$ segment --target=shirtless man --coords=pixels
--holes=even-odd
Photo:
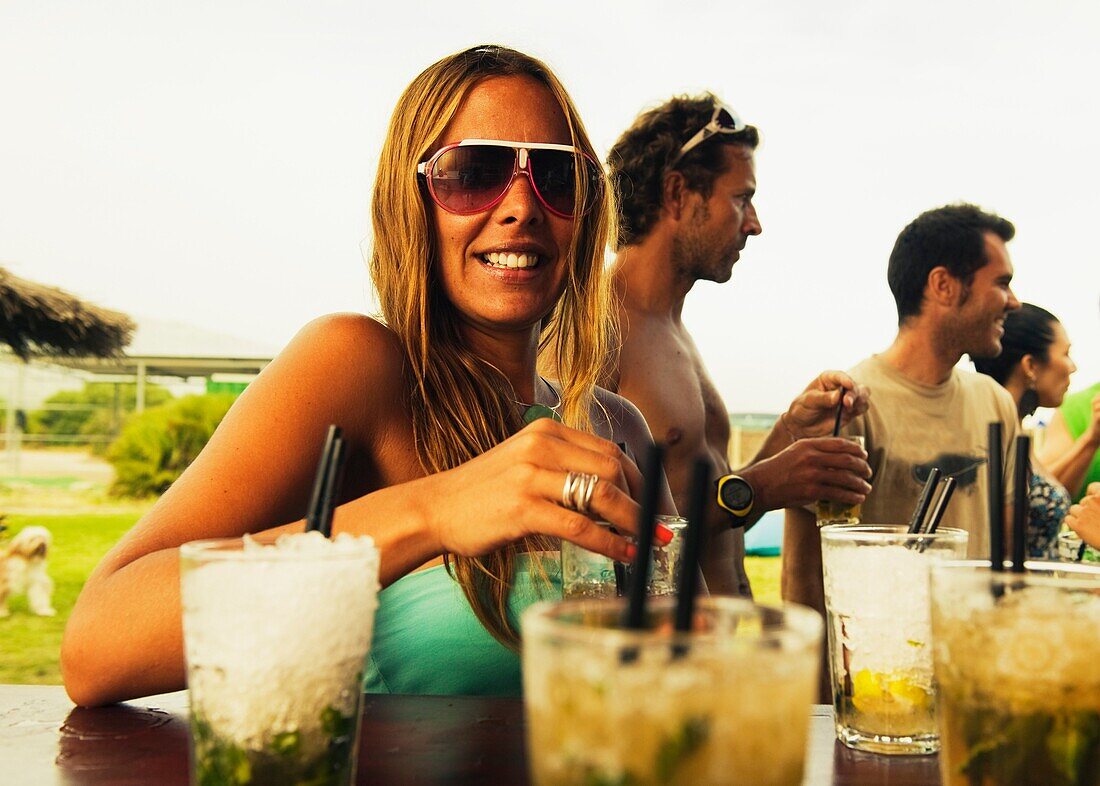
[[[720,487],[707,511],[710,538],[702,566],[708,586],[715,593],[752,594],[744,568],[744,531],[766,511],[823,499],[854,503],[863,501],[871,474],[862,450],[851,442],[829,438],[801,439],[830,433],[842,394],[845,421],[867,410],[867,392],[841,372],[825,372],[785,412],[753,463],[733,473],[726,458],[730,433],[728,412],[681,317],[685,297],[697,280],[727,281],[748,237],[760,234],[761,226],[752,202],[755,186],[753,153],[759,139],[755,127],[746,126],[711,94],[695,98],[679,97],[641,115],[616,143],[609,156],[612,178],[619,194],[621,217],[613,279],[620,310],[621,348],[605,385],[631,400],[642,411],[656,439],[666,445],[665,470],[679,511],[686,511],[691,464],[698,455],[708,458]]]

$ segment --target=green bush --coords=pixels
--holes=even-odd
[[[115,470],[116,478],[110,492],[117,496],[140,497],[161,494],[177,479],[203,448],[236,398],[232,393],[187,396],[132,416],[106,453]]]
[[[58,391],[45,400],[44,404],[65,406],[65,409],[39,409],[28,413],[27,434],[110,436],[115,435],[129,413],[135,410],[137,386],[133,383],[88,382],[81,391]],[[173,399],[169,391],[157,385],[147,383],[145,393],[145,407],[155,407]],[[116,401],[118,409],[118,422],[115,415]]]

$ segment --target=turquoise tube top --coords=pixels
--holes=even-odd
[[[375,619],[372,645],[364,679],[364,690],[369,693],[522,696],[520,657],[492,637],[476,618],[460,587],[442,565],[406,575],[381,592]],[[516,573],[508,609],[509,620],[518,629],[519,617],[526,608],[541,599],[561,599],[560,563],[556,553],[550,552],[541,557],[542,566],[550,580],[548,585],[542,578],[530,555],[520,554],[516,561]]]

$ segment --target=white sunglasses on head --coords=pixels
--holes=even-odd
[[[724,104],[719,103],[715,105],[711,120],[685,143],[681,147],[669,166],[674,166],[689,152],[703,142],[716,134],[734,134],[744,131],[746,125],[736,112]]]

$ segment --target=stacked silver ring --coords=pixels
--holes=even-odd
[[[566,476],[562,492],[561,503],[565,508],[586,513],[599,478],[597,474],[588,474],[570,471]]]

